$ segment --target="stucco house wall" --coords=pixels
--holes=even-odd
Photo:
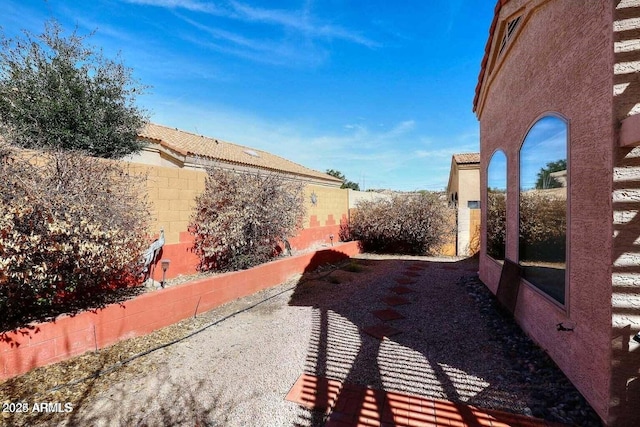
[[[454,154],[452,157],[449,180],[447,188],[447,195],[450,205],[456,209],[456,228],[455,255],[462,256],[472,255],[473,250],[478,246],[480,216],[479,208],[469,207],[469,201],[480,201],[480,158],[479,153],[466,153],[464,154]]]
[[[537,120],[547,114],[559,115],[568,122],[568,237],[567,275],[568,297],[563,307],[526,282],[521,280],[515,316],[521,326],[555,361],[603,419],[612,424],[618,422],[611,416],[616,410],[611,387],[612,293],[612,256],[614,228],[612,222],[612,182],[617,140],[613,109],[613,13],[618,1],[538,0],[504,0],[498,2],[474,106],[480,122],[481,146],[481,187],[486,190],[488,161],[496,150],[503,150],[507,158],[507,227],[506,258],[518,262],[519,151],[528,131]],[[495,293],[503,266],[486,255],[486,239],[483,239],[480,261],[480,279]],[[522,16],[519,27],[499,55],[499,48],[506,23],[518,15]],[[558,331],[558,323],[575,326],[573,331]],[[484,189],[481,194],[482,206],[486,206],[487,194]],[[486,233],[486,216],[482,217],[482,234]]]

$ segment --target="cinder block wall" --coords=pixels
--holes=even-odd
[[[141,174],[147,177],[146,183],[147,194],[151,209],[150,233],[156,237],[162,227],[165,233],[165,240],[167,245],[179,243],[184,240],[184,234],[181,241],[181,233],[187,232],[189,221],[195,206],[195,198],[204,191],[206,176],[205,172],[139,164],[129,163],[124,166],[134,173]]]
[[[332,187],[323,186],[314,184],[308,184],[305,188],[305,198],[306,214],[303,224],[303,228],[298,235],[290,240],[293,249],[304,249],[310,247],[322,245],[330,245],[331,241],[330,236],[333,236],[333,242],[338,242],[339,238],[340,224],[348,222],[348,190]],[[312,194],[314,197],[315,203],[312,202]]]
[[[204,191],[207,174],[203,171],[182,169],[159,166],[130,163],[123,163],[123,167],[136,174],[146,175],[146,189],[151,211],[149,232],[155,239],[159,234],[160,229],[164,229],[165,237],[165,245],[159,258],[172,260],[166,274],[167,279],[183,274],[191,274],[197,271],[198,259],[192,251],[193,236],[188,232],[188,225],[194,210],[196,197]],[[338,242],[341,221],[347,221],[348,203],[348,190],[309,183],[304,188],[306,212],[302,229],[297,236],[289,240],[293,249],[301,250],[314,246],[330,246],[331,242],[330,236],[334,236],[334,242]],[[162,279],[162,272],[157,262],[153,277],[157,280]],[[311,194],[315,195],[316,204],[311,201]]]
[[[191,274],[197,272],[198,258],[192,251],[193,237],[188,231],[189,224],[195,208],[195,198],[204,191],[207,173],[201,170],[191,170],[161,166],[127,162],[118,162],[125,172],[146,177],[145,193],[150,209],[149,225],[150,243],[160,235],[160,229],[164,230],[165,244],[151,276],[157,280],[162,280],[162,272],[159,266],[161,258],[171,260],[165,279],[184,274]],[[335,244],[339,241],[340,224],[348,222],[348,190],[309,183],[303,188],[306,212],[301,229],[296,237],[289,239],[293,249],[302,250],[314,247],[331,246],[331,235]],[[42,161],[34,151],[23,153],[33,162]],[[112,160],[100,159],[105,162],[115,162]],[[312,203],[312,193],[316,202]]]

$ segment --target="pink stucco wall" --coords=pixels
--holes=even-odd
[[[530,127],[542,116],[552,112],[568,120],[569,132],[568,160],[569,164],[568,271],[568,299],[564,307],[558,305],[531,286],[522,281],[515,316],[522,327],[555,361],[603,419],[608,419],[610,404],[611,355],[612,235],[612,166],[617,135],[613,121],[613,38],[612,27],[613,1],[541,0],[502,0],[494,43],[500,43],[500,23],[522,13],[523,19],[515,37],[493,66],[489,57],[476,109],[480,120],[481,146],[481,183],[486,186],[486,168],[495,149],[505,150],[508,165],[507,202],[507,258],[518,261],[518,167],[519,149]],[[485,239],[480,260],[480,277],[495,293],[500,275],[500,265],[486,256]],[[556,325],[561,322],[576,324],[573,332],[558,332]],[[482,206],[486,206],[486,192],[482,193]],[[483,236],[486,231],[483,219]]]

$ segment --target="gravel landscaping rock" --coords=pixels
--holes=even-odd
[[[587,427],[602,425],[595,413],[544,352],[532,343],[513,321],[498,310],[493,296],[476,276],[477,260],[465,259],[363,255],[344,264],[324,267],[276,287],[238,300],[163,330],[152,336],[128,341],[73,361],[38,369],[16,380],[0,384],[0,399],[36,399],[28,394],[29,387],[39,392],[37,399],[74,404],[72,413],[5,417],[6,425],[63,425],[124,426],[137,425],[264,426],[322,426],[326,414],[310,411],[283,399],[300,374],[307,373],[350,383],[517,413]],[[104,375],[47,393],[52,386],[69,381],[117,364],[119,351],[125,360],[136,352],[127,349],[134,344],[139,354],[189,335],[189,337],[134,359]],[[411,302],[393,307],[404,318],[383,322],[373,312],[390,308],[384,301],[399,284],[412,290],[401,295]],[[402,332],[389,338],[377,339],[362,330],[382,323]],[[92,369],[83,369],[82,358]]]

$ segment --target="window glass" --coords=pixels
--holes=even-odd
[[[555,116],[546,116],[535,123],[528,133],[520,151],[520,189],[519,212],[519,260],[523,276],[526,280],[563,305],[565,298],[567,198],[567,125],[565,121]]]
[[[506,156],[504,152],[499,150],[494,153],[489,163],[487,177],[487,255],[499,261],[504,260],[506,244],[506,209],[507,169]]]

